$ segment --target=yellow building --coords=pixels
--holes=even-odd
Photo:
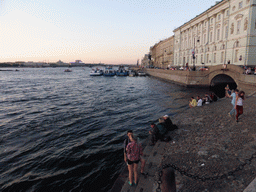
[[[153,63],[154,67],[165,68],[169,68],[167,67],[173,66],[173,52],[174,36],[172,36],[168,38],[164,40],[163,40],[156,44],[152,47],[150,48],[151,56]]]

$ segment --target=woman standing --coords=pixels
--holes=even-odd
[[[228,83],[227,86],[225,88],[225,96],[228,97],[230,96],[228,95],[232,94],[228,92],[230,92],[230,90]]]
[[[138,144],[137,139],[132,135],[130,135],[129,138],[131,142],[128,144],[126,149],[127,151],[127,156],[129,176],[129,182],[128,182],[131,187],[133,183],[133,174],[134,176],[134,183],[136,187],[138,180],[138,164],[140,160],[140,156],[142,156],[143,155],[142,148],[141,144]]]
[[[245,99],[244,96],[245,95],[244,91],[240,91],[237,96],[236,99],[235,107],[236,111],[236,122],[238,122],[238,118],[242,113],[243,115],[243,100]]]

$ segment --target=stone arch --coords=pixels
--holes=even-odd
[[[224,71],[223,66],[224,65],[218,65],[210,68],[209,73],[208,80],[208,84],[212,87],[217,86],[215,85],[220,85],[220,92],[223,91],[225,86],[223,87],[221,86],[228,84],[228,83],[232,84],[231,90],[232,89],[239,88],[241,80],[240,82],[240,78],[242,74],[243,76],[243,70],[241,67],[233,65],[227,65],[227,67]],[[223,94],[223,93],[224,92],[220,93]]]
[[[219,75],[214,76],[211,81],[210,86],[210,90],[214,92],[219,98],[225,97],[225,88],[228,83],[230,89],[233,90],[237,88],[237,85],[234,79],[228,75],[226,74],[217,74]]]
[[[210,84],[211,86],[223,83],[227,84],[232,83],[236,83],[234,79],[230,76],[226,74],[218,74],[214,76],[211,80]]]

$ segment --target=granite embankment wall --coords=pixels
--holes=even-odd
[[[208,87],[215,84],[220,83],[227,83],[234,82],[237,84],[238,88],[241,88],[250,92],[256,89],[256,75],[248,75],[242,74],[245,72],[244,71],[241,67],[233,65],[228,65],[227,69],[224,70],[222,65],[216,65],[218,66],[213,66],[209,67],[209,70],[205,71],[186,71],[174,70],[152,69],[145,69],[147,73],[151,76],[172,82],[183,86],[190,87]]]

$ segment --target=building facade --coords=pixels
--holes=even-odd
[[[173,50],[174,36],[172,36],[168,38],[164,40],[163,40],[156,44],[152,47],[150,48],[151,58],[153,62],[154,67],[165,68],[172,66],[173,66]]]
[[[206,66],[223,64],[248,65],[255,65],[256,57],[256,0],[222,0],[201,14],[174,30],[174,66],[183,66],[187,64],[190,66],[194,65],[199,66],[205,64]]]
[[[141,66],[149,68],[153,66],[153,63],[151,59],[151,55],[149,54],[145,54],[141,61]]]

